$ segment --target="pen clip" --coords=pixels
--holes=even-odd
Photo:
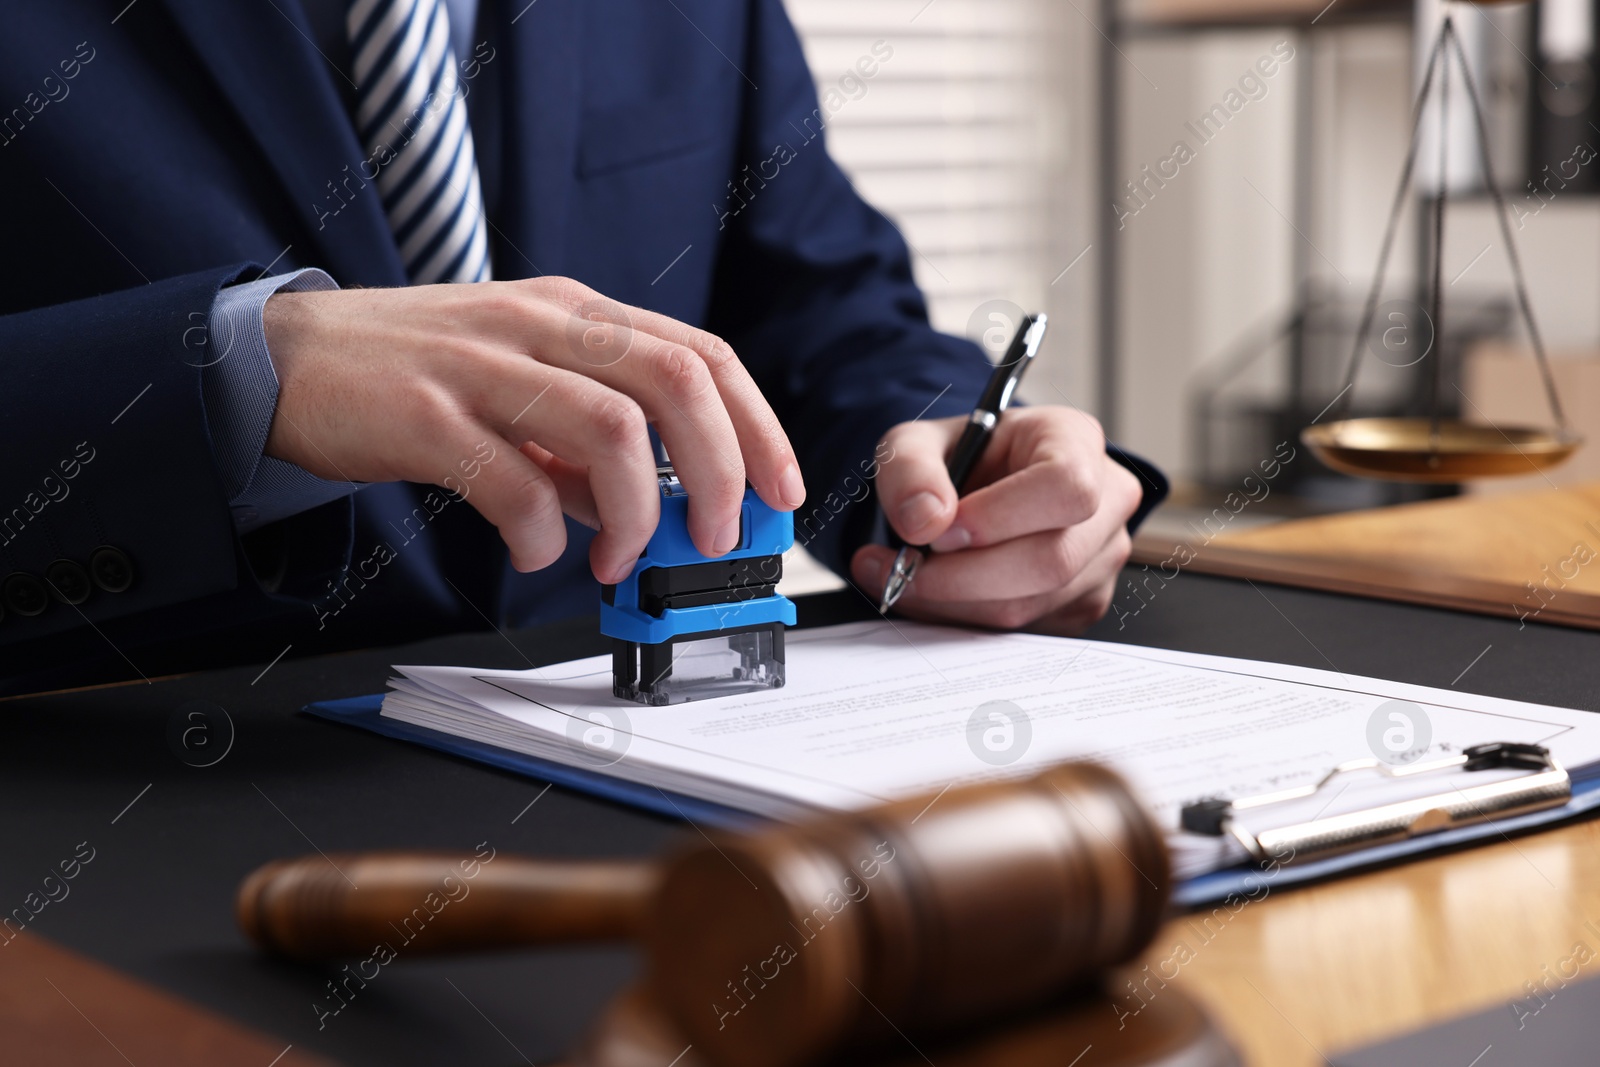
[[[1032,358],[1037,352],[1041,344],[1048,325],[1048,315],[1039,312],[1034,318],[1023,339],[1026,357]]]
[[[1048,316],[1042,312],[1026,317],[1020,325],[1001,361],[995,365],[990,382],[979,402],[975,412],[986,412],[997,415],[1009,406],[1022,377],[1041,347],[1048,325]]]

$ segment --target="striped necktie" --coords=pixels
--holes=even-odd
[[[375,183],[411,283],[486,281],[491,275],[480,185],[472,137],[451,44],[448,20],[442,0],[353,0],[345,20],[354,58],[357,132],[377,172]]]

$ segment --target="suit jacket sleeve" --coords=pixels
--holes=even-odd
[[[258,580],[232,522],[227,491],[214,457],[203,399],[208,317],[217,292],[246,269],[244,263],[157,281],[145,286],[0,317],[0,429],[7,458],[0,470],[0,639],[16,666],[63,658],[71,648],[102,658],[124,638],[136,645],[141,621],[162,616],[169,632],[204,626],[232,590],[257,595],[276,580]],[[331,566],[349,549],[347,536],[325,540]],[[127,574],[103,569],[107,547],[122,557]],[[89,580],[81,589],[62,561],[77,565]],[[327,569],[308,560],[305,573]],[[40,655],[23,654],[30,644]]]

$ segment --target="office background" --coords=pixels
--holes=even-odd
[[[1097,414],[1123,445],[1147,454],[1173,474],[1180,487],[1168,516],[1207,511],[1278,442],[1337,394],[1405,154],[1421,62],[1441,14],[1438,0],[1396,4],[1336,0],[1304,31],[1308,8],[1264,0],[1124,2],[1115,22],[1092,0],[788,0],[827,107],[831,148],[865,194],[903,227],[937,326],[976,337],[986,301],[1004,298],[1053,316],[1049,350],[1024,391],[1035,402],[1071,402]],[[1592,5],[1586,0],[1546,0],[1542,5],[1458,6],[1457,18],[1485,98],[1493,164],[1509,202],[1538,320],[1579,431],[1600,436],[1593,392],[1600,387],[1600,203],[1591,193],[1600,165],[1567,164],[1580,175],[1536,196],[1528,184],[1584,144],[1600,145],[1593,117]],[[1465,395],[1446,391],[1465,416],[1548,425],[1525,335],[1515,317],[1509,268],[1475,151],[1466,99],[1458,76],[1450,90],[1449,210],[1442,268],[1446,297],[1442,350]],[[1307,464],[1272,502],[1244,520],[1385,503],[1417,493],[1332,475]],[[1439,188],[1439,157],[1429,120],[1418,162],[1418,188],[1402,220],[1383,298],[1413,299],[1420,266],[1418,199]],[[1415,406],[1419,374],[1364,356],[1357,404],[1373,414]],[[1302,304],[1309,310],[1299,411],[1290,410],[1290,342],[1268,342]],[[1104,248],[1107,232],[1115,242],[1115,386],[1103,381]],[[1245,84],[1243,105],[1220,130],[1195,124],[1249,73],[1275,68]],[[881,40],[893,50],[870,79],[858,76],[855,63]],[[1582,455],[1553,478],[1577,481],[1600,470]],[[1118,198],[1113,205],[1098,184],[1108,147]],[[1193,157],[1166,164],[1179,140]],[[1115,108],[1109,139],[1100,122],[1105,107]],[[1531,487],[1524,478],[1488,490]],[[1553,105],[1568,125],[1547,121]],[[1097,64],[1111,56],[1108,82]]]

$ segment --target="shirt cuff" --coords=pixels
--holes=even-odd
[[[227,491],[236,529],[240,534],[353,493],[361,484],[323,480],[290,463],[263,455],[279,392],[279,383],[265,339],[264,308],[269,297],[280,291],[335,290],[338,286],[328,274],[313,267],[220,289],[211,307],[207,324],[212,357],[202,370],[202,389],[215,457]]]
[[[1107,442],[1106,449],[1111,458],[1134,474],[1140,479],[1143,492],[1141,503],[1127,522],[1126,527],[1130,535],[1134,533],[1153,510],[1166,499],[1170,490],[1169,480],[1160,469],[1141,457],[1125,451],[1111,442]]]

